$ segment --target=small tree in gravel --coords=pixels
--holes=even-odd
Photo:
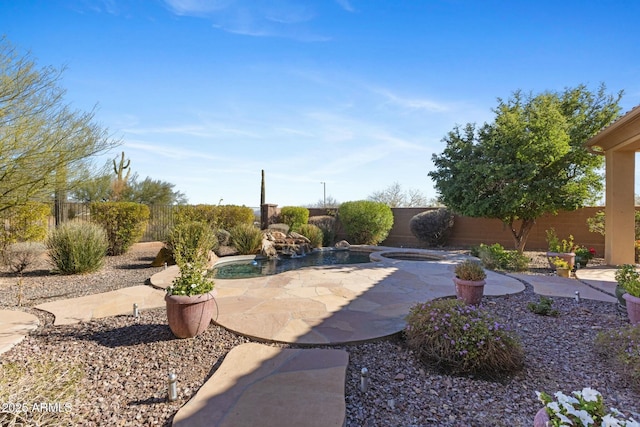
[[[451,233],[454,223],[454,214],[446,208],[439,208],[439,209],[422,212],[412,217],[409,223],[410,230],[417,239],[424,242],[430,246],[442,246],[446,245]]]
[[[10,271],[18,276],[17,303],[18,307],[22,305],[23,291],[23,280],[22,276],[24,271],[38,259],[45,252],[45,248],[44,244],[37,242],[19,242],[8,246],[2,253],[2,261],[6,267],[7,266]]]

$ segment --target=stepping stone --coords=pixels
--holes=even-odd
[[[11,310],[0,310],[0,354],[4,353],[23,340],[26,335],[37,328],[39,324],[39,320],[36,316],[26,312]]]
[[[581,298],[606,302],[616,303],[618,299],[603,292],[586,285],[580,281],[575,279],[552,276],[517,274],[510,274],[511,277],[515,277],[524,280],[532,285],[536,294],[553,297],[563,297],[574,298],[577,290],[580,294]]]
[[[190,401],[185,404],[176,414],[172,426],[181,427],[214,426],[219,427],[252,426],[271,427],[294,426],[317,427],[341,427],[346,423],[345,391],[346,371],[348,363],[348,354],[345,350],[322,349],[285,349],[254,343],[237,346],[229,352],[219,368]]]
[[[145,285],[138,285],[104,293],[95,294],[81,297],[54,301],[37,305],[35,308],[52,313],[55,317],[54,325],[63,325],[89,321],[92,319],[133,313],[133,303],[138,304],[139,310],[151,309],[165,306],[164,298],[165,292]]]

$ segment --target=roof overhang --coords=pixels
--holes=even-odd
[[[586,142],[586,146],[593,152],[599,153],[603,153],[610,150],[617,151],[640,151],[640,106],[637,106],[619,118],[609,126],[603,129],[597,134]]]

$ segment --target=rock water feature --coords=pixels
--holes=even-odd
[[[301,257],[312,251],[310,244],[310,240],[301,234],[294,232],[290,232],[286,234],[280,231],[270,230],[263,231],[262,247],[261,254],[270,258],[274,258],[279,256],[284,257]]]

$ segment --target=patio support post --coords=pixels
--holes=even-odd
[[[605,155],[606,161],[606,194],[605,217],[605,262],[609,265],[635,264],[635,252],[634,248],[635,234],[634,182],[635,168],[635,151],[624,151],[608,150]]]

